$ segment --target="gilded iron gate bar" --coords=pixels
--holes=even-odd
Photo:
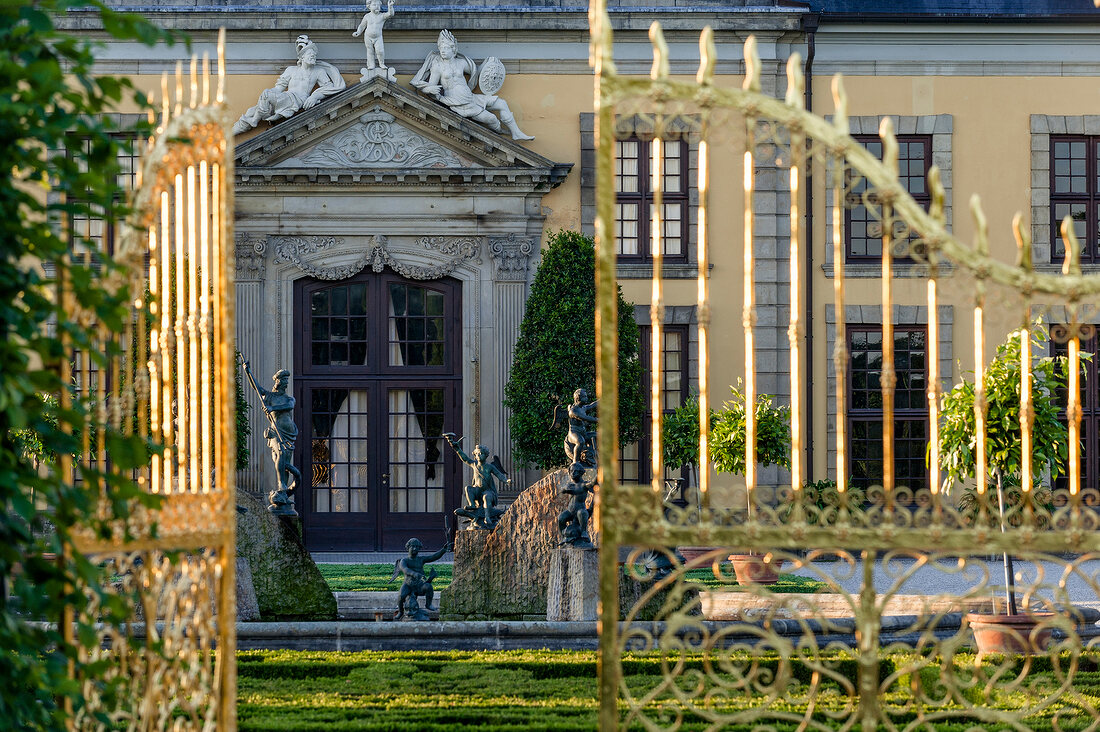
[[[802,109],[800,59],[788,59],[785,102],[766,95],[754,38],[744,44],[746,75],[741,90],[714,85],[715,40],[709,27],[700,36],[700,64],[695,83],[670,79],[667,46],[658,25],[649,32],[655,57],[649,80],[616,73],[605,0],[593,0],[590,19],[597,114],[597,340],[601,493],[596,513],[601,537],[600,728],[676,729],[682,726],[866,730],[934,729],[953,722],[973,729],[1100,728],[1100,709],[1073,682],[1100,662],[1095,640],[1081,630],[1097,617],[1073,607],[1072,587],[1100,600],[1099,494],[1080,483],[1081,345],[1100,320],[1100,276],[1082,275],[1071,224],[1062,226],[1068,259],[1061,275],[1036,271],[1018,219],[1019,260],[1014,266],[991,256],[984,215],[976,195],[970,206],[976,232],[973,248],[947,230],[944,188],[934,165],[927,175],[931,203],[925,211],[899,182],[899,147],[889,117],[880,128],[882,160],[850,136],[843,80],[833,79],[834,113],[831,122]],[[754,365],[760,305],[755,288],[755,251],[764,217],[785,215],[790,224],[790,319],[787,335],[791,377],[793,466],[774,486],[756,468],[756,410],[746,408],[745,476],[721,499],[713,476],[701,470],[698,506],[683,510],[661,505],[659,338],[652,339],[653,486],[618,482],[614,155],[616,140],[634,136],[650,144],[651,168],[660,171],[662,141],[676,138],[686,126],[698,135],[697,283],[700,415],[709,414],[714,373],[707,359],[714,327],[743,326],[746,405],[753,405],[760,390]],[[835,488],[803,483],[801,388],[817,375],[799,372],[803,282],[815,273],[800,270],[804,233],[800,189],[813,169],[832,259],[832,381],[826,397],[835,404]],[[1023,466],[1018,488],[996,494],[986,450],[991,436],[989,342],[1014,326],[1020,393],[1018,430]],[[873,367],[862,350],[860,398],[877,400],[883,441],[877,482],[855,486],[851,452],[854,379],[847,314],[852,306],[879,312],[880,340]],[[976,469],[969,489],[950,480],[941,446],[948,402],[944,381],[962,376],[940,368],[952,355],[940,349],[968,338],[973,342],[974,374],[970,381]],[[1052,639],[1037,655],[975,655],[966,611],[1003,607],[995,597],[1001,553],[1021,562],[1006,581],[1037,626],[1016,636],[1024,644]],[[749,610],[730,617],[715,612],[722,592],[735,584],[725,557],[732,552],[756,551],[761,565],[779,563],[819,582],[822,590],[808,595],[773,595],[757,584],[739,588]],[[868,237],[881,242],[879,297],[846,291],[846,220],[856,210],[866,217]],[[1050,488],[1034,419],[1054,399],[1065,408],[1068,486]],[[913,427],[893,411],[900,392],[927,410],[928,470],[921,483],[894,471],[895,449],[912,451]],[[730,272],[739,260],[743,291],[740,312],[717,312],[709,298],[708,270],[717,255]],[[1031,386],[1049,343],[1066,343],[1066,393]],[[659,328],[665,296],[661,280],[661,209],[652,212],[654,273],[650,300],[653,325]],[[741,257],[730,251],[732,237],[715,238],[713,210],[743,210]],[[789,212],[759,210],[761,171],[776,172],[776,197],[789,196]],[[664,676],[650,687],[624,674],[623,657],[659,662]],[[942,330],[944,309],[972,314],[972,333]],[[893,283],[901,264],[919,269],[924,292]],[[717,201],[712,182],[741,174],[743,186]],[[700,558],[684,562],[671,549],[685,544],[714,547]],[[646,559],[648,550],[666,554],[674,569],[664,577]],[[930,363],[915,382],[907,359],[914,348]],[[700,419],[700,454],[709,455],[708,419]],[[902,305],[924,313],[924,322],[898,320]],[[921,575],[943,585],[913,592]],[[624,567],[617,562],[622,548],[631,550]]]
[[[164,449],[135,474],[140,485],[164,498],[159,509],[138,511],[127,526],[116,526],[108,539],[90,534],[79,538],[80,549],[111,567],[112,593],[132,605],[132,621],[121,626],[105,625],[99,648],[89,660],[104,660],[107,673],[125,681],[122,698],[104,698],[98,678],[80,678],[87,705],[74,716],[74,729],[100,729],[106,716],[112,728],[136,730],[232,730],[236,728],[235,547],[236,521],[234,383],[234,264],[232,200],[233,138],[228,132],[233,121],[224,103],[224,30],[219,34],[216,77],[210,74],[210,58],[191,58],[189,94],[185,94],[182,64],[177,66],[174,95],[170,94],[167,74],[162,79],[160,118],[154,136],[146,142],[131,216],[125,223],[114,257],[127,266],[124,284],[136,296],[130,324],[118,343],[108,343],[106,329],[96,328],[95,347],[107,355],[107,366],[95,372],[89,358],[78,358],[72,376],[78,395],[94,399],[98,423],[138,432]],[[101,429],[85,435],[82,462],[110,466]],[[74,610],[93,622],[108,610],[90,592],[88,605]],[[91,319],[72,303],[72,317]],[[73,469],[66,458],[60,469]]]

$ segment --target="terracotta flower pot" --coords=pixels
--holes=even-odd
[[[1052,628],[1047,626],[1036,629],[1043,622],[1053,617],[1053,613],[1007,614],[993,615],[974,613],[967,613],[966,619],[974,634],[975,642],[980,655],[993,654],[1023,654],[1027,655],[1044,653],[1051,643]]]
[[[769,561],[765,561],[765,555],[755,554],[730,554],[729,559],[733,565],[737,580],[740,585],[758,584],[769,585],[777,583],[779,578],[779,572],[784,559],[774,557]]]

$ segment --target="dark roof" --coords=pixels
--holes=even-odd
[[[834,17],[838,15],[880,18],[890,15],[895,18],[902,17],[973,19],[1000,18],[1056,18],[1068,15],[1091,15],[1100,21],[1100,11],[1093,5],[1092,0],[810,0],[810,8],[826,17]]]
[[[808,0],[811,9],[825,16],[869,16],[877,18],[888,16],[899,19],[906,17],[918,18],[926,20],[939,17],[984,19],[991,18],[1054,18],[1066,16],[1093,16],[1100,22],[1100,11],[1094,5],[1093,0]]]

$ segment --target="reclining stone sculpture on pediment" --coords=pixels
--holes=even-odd
[[[259,125],[261,121],[276,123],[289,118],[301,110],[307,110],[315,106],[325,98],[345,89],[346,83],[334,65],[317,60],[317,46],[304,34],[296,38],[297,65],[288,67],[279,78],[274,87],[264,90],[261,94],[256,105],[248,109],[233,126],[233,134],[240,134]]]

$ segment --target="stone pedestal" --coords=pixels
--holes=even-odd
[[[240,555],[236,559],[236,597],[237,621],[260,621],[260,615],[257,597],[253,582],[253,578],[248,560]]]
[[[556,550],[551,556],[547,600],[547,621],[596,621],[599,593],[598,550],[563,547]]]
[[[379,77],[387,79],[388,81],[396,83],[395,68],[382,66],[371,69],[364,67],[360,68],[361,74],[361,82],[368,82],[374,78]]]

